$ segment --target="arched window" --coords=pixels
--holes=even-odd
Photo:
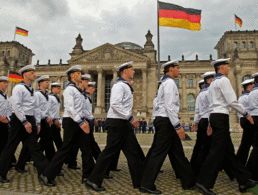
[[[175,79],[176,86],[179,88],[180,85],[178,84],[180,83],[179,79]]]
[[[194,111],[195,109],[195,99],[193,94],[189,94],[187,97],[188,109],[188,111]]]
[[[234,42],[234,48],[237,48],[238,46],[238,42]]]
[[[7,51],[7,56],[10,56],[10,50]]]
[[[68,81],[64,81],[63,86],[64,90],[67,86],[68,84]]]
[[[5,56],[5,52],[3,50],[2,52],[2,56]]]
[[[242,48],[246,48],[246,43],[244,42],[242,42]]]
[[[246,76],[242,77],[242,82],[248,79],[251,79],[251,75],[244,75]]]
[[[254,42],[251,41],[250,44],[250,48],[254,48]]]
[[[188,79],[188,86],[189,88],[193,88],[193,79]]]

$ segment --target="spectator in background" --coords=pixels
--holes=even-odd
[[[147,123],[143,117],[142,119],[142,133],[146,133],[146,129]]]
[[[154,133],[153,126],[153,122],[150,118],[148,123],[149,133],[151,132]]]

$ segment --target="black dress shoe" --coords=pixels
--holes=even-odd
[[[161,170],[160,169],[159,173],[163,173],[165,171]]]
[[[137,185],[132,187],[135,189],[139,189],[141,187]]]
[[[62,170],[56,175],[59,176],[64,176],[64,174]]]
[[[113,179],[113,176],[107,175],[105,175],[104,178],[107,179]]]
[[[3,183],[9,183],[11,181],[7,179],[6,176],[0,176],[0,182]]]
[[[105,191],[105,188],[101,187],[100,187],[97,185],[93,183],[88,180],[87,179],[85,184],[87,188],[88,187],[96,191]]]
[[[197,187],[199,191],[206,195],[215,195],[217,194],[204,186],[198,183],[196,183],[196,187]]]
[[[52,181],[48,180],[48,178],[42,174],[38,177],[39,181],[41,181],[45,184],[44,185],[51,187],[55,186],[55,183]]]
[[[16,165],[16,163],[11,163],[9,167],[9,168],[17,166]]]
[[[28,170],[17,168],[15,168],[16,171],[20,173],[26,173],[27,171]]]
[[[113,171],[118,172],[122,170],[117,168],[112,170],[110,171]]]
[[[243,184],[239,185],[239,190],[241,193],[245,193],[248,189],[254,188],[258,183],[258,182],[250,179],[248,181]]]
[[[78,165],[75,165],[71,166],[73,165],[68,165],[69,170],[70,169],[72,169],[76,170],[81,169]]]
[[[157,190],[152,190],[142,187],[140,187],[139,190],[140,192],[152,194],[162,194],[162,192],[161,191],[156,189]]]
[[[87,180],[87,178],[83,178],[82,180],[82,184],[85,184]]]

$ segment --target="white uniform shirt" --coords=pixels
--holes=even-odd
[[[247,112],[249,112],[249,109],[248,96],[250,92],[251,91],[246,91],[248,90],[244,91],[240,97],[239,96],[238,102],[244,107]],[[239,113],[237,113],[237,115],[239,118],[243,117],[243,115]]]
[[[44,93],[42,90],[38,89],[35,93],[35,98],[36,96],[39,105],[41,117],[41,120],[47,120],[49,116],[50,118],[49,108],[50,106],[49,105],[50,101],[49,103],[49,97],[47,92]]]
[[[4,92],[0,91],[0,117],[3,116],[4,116],[9,120],[10,120],[9,116],[10,113],[9,108],[10,110],[9,106],[10,108],[9,103],[9,101],[7,96]]]
[[[54,123],[57,119],[58,121],[60,109],[60,101],[59,96],[55,95],[54,93],[50,93],[49,96],[49,116]]]
[[[130,120],[128,121],[132,122],[134,118],[133,117],[131,114],[132,113],[133,101],[133,90],[127,81],[121,77],[119,77],[116,82],[113,86],[111,90],[110,102],[110,106],[109,110],[107,114],[107,118],[112,118]]]
[[[253,88],[248,97],[248,103],[251,117],[252,116],[258,116],[258,83],[256,83]]]
[[[85,98],[85,107],[86,115],[85,117],[89,120],[94,122],[95,120],[95,119],[92,113],[92,101],[90,96],[86,94],[88,93],[84,92],[83,94]]]
[[[208,94],[209,96],[208,90],[210,85],[209,84],[205,84],[205,85],[202,89],[197,97],[195,107],[194,125],[198,125],[199,121],[203,118],[209,118],[209,99]]]
[[[152,119],[154,120],[157,115],[157,94],[153,101],[153,106]]]
[[[235,93],[228,78],[224,75],[220,73],[217,73],[213,79],[209,88],[210,108],[210,113],[218,113],[230,115],[230,107],[234,108],[235,110],[246,117],[248,114],[238,101]]]
[[[161,84],[158,91],[157,98],[157,112],[156,116],[167,117],[171,120],[170,121],[176,130],[180,129],[181,125],[179,121],[178,114],[180,107],[179,98],[179,94],[178,89],[175,82],[174,81],[170,76],[166,75],[161,79]]]
[[[15,114],[17,117],[22,123],[22,124],[26,124],[28,122],[25,116],[27,115],[30,116],[34,116],[36,120],[37,126],[40,125],[41,116],[40,115],[40,111],[37,99],[36,99],[34,91],[32,87],[31,86],[27,86],[22,80],[22,82],[18,84],[13,88],[12,94],[12,109]]]
[[[72,82],[70,82],[66,88],[63,93],[64,101],[64,113],[63,117],[69,117],[71,118],[80,125],[81,125],[84,123],[85,113],[84,108],[85,98],[82,93],[81,89],[78,87]]]

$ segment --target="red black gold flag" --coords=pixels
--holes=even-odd
[[[15,72],[11,71],[10,70],[9,75],[8,81],[15,82],[21,82],[23,80],[22,76]]]
[[[16,30],[15,34],[23,35],[24,36],[28,36],[28,31],[24,29],[17,27],[16,26]]]
[[[235,15],[235,22],[241,27],[243,22],[242,21],[240,17],[239,19],[239,17]]]
[[[201,29],[201,23],[200,25],[201,15],[201,10],[194,9],[190,8],[186,8],[173,4],[166,3],[162,2],[159,2],[159,26],[177,27],[180,28],[188,29],[193,31],[197,31]]]

